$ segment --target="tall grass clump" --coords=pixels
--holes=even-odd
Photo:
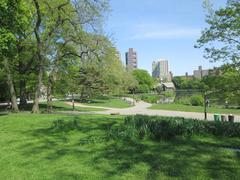
[[[128,138],[133,137],[142,139],[145,138],[150,138],[154,140],[159,140],[164,139],[166,140],[175,138],[177,136],[181,136],[190,137],[194,135],[206,135],[208,134],[217,136],[230,137],[240,137],[240,123],[222,122],[206,121],[202,121],[191,119],[186,119],[179,117],[167,117],[153,116],[138,115],[134,116],[129,116],[125,117],[124,125],[121,125],[121,127],[118,127],[117,131],[113,129],[111,131],[112,136],[117,138],[122,137]],[[114,135],[115,132],[115,137]]]

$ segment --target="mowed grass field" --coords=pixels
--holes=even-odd
[[[67,105],[65,101],[53,101],[52,104],[52,108],[53,112],[60,112],[71,111],[73,110],[72,105]],[[106,109],[101,108],[85,107],[81,107],[75,106],[75,111],[80,112],[84,112],[101,111],[105,111]],[[47,102],[41,102],[39,105],[40,111],[42,112],[46,112],[47,110]],[[33,104],[28,104],[25,110],[26,111],[31,111]],[[0,106],[0,112],[5,112],[7,108],[6,106]]]
[[[150,179],[239,179],[240,175],[240,152],[237,150],[222,148],[226,146],[236,148],[240,146],[240,138],[226,138],[206,136],[198,136],[190,138],[179,138],[169,141],[136,140],[124,139],[113,140],[106,138],[109,130],[113,126],[117,126],[123,122],[124,117],[120,116],[84,115],[76,116],[68,115],[48,115],[15,114],[0,116],[0,179],[8,180],[23,179],[96,179],[129,179],[133,180]],[[52,124],[58,120],[68,122],[77,122],[78,127],[64,127],[56,130]]]
[[[83,103],[84,105],[93,106],[105,107],[116,108],[127,108],[132,107],[132,105],[126,102],[122,99],[118,98],[104,98],[106,99],[102,98],[104,99],[94,99],[92,100],[88,103]]]
[[[52,105],[53,105],[53,111],[72,111],[72,109],[73,109],[71,105],[66,104],[66,102],[62,101],[54,101]],[[96,111],[103,111],[106,109],[100,108],[84,107],[79,107],[75,105],[75,111],[83,112]],[[40,109],[43,111],[47,109],[47,103],[41,103],[40,105]]]
[[[165,110],[176,111],[193,112],[204,112],[204,107],[200,106],[191,106],[179,104],[154,104],[153,106],[148,109],[159,110]],[[210,113],[228,114],[231,114],[240,115],[240,109],[229,109],[214,107],[210,107],[206,110]]]

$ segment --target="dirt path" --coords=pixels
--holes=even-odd
[[[95,114],[103,114],[108,115],[112,114],[129,115],[134,115],[138,114],[147,115],[156,115],[160,116],[177,117],[191,118],[194,119],[204,120],[204,113],[190,112],[175,111],[161,110],[155,110],[147,109],[152,106],[152,104],[141,101],[137,102],[135,102],[135,106],[129,108],[125,108],[123,109],[106,107],[92,106],[84,105],[79,103],[75,103],[76,106],[80,107],[97,108],[101,109],[105,109],[107,111],[92,112]],[[208,119],[211,120],[215,119],[214,118],[214,115],[209,113],[208,115]],[[235,120],[236,122],[240,122],[240,116],[235,116]],[[124,98],[128,101],[132,102],[134,101],[130,98]],[[69,105],[71,105],[71,102],[65,102]]]

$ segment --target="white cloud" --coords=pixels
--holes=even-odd
[[[196,38],[200,36],[201,32],[201,28],[183,27],[177,27],[173,25],[162,25],[151,23],[149,24],[140,24],[136,26],[131,34],[132,34],[128,40],[135,40],[162,39],[176,39],[185,38],[183,39],[190,38]]]

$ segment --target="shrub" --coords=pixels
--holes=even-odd
[[[160,96],[155,94],[144,94],[142,95],[141,96],[141,100],[142,100],[149,103],[156,103],[160,100]]]
[[[175,95],[176,95],[174,91],[166,91],[165,93],[164,91],[164,96],[168,98],[175,97]]]
[[[174,138],[177,136],[184,136],[201,135],[208,134],[217,136],[234,137],[240,137],[240,123],[223,122],[207,121],[202,121],[190,119],[186,119],[179,117],[167,117],[151,116],[137,115],[135,116],[127,116],[125,119],[125,124],[119,129],[118,127],[117,131],[112,130],[112,135],[117,132],[117,138],[122,137],[132,138],[133,137],[137,137],[141,139],[145,137],[149,137],[154,140],[159,140],[164,139],[166,140]]]
[[[191,97],[182,97],[178,99],[177,98],[176,103],[186,105],[191,105],[190,98]]]
[[[191,96],[190,101],[192,106],[202,106],[203,104],[203,97],[199,95],[193,95],[195,96]]]

